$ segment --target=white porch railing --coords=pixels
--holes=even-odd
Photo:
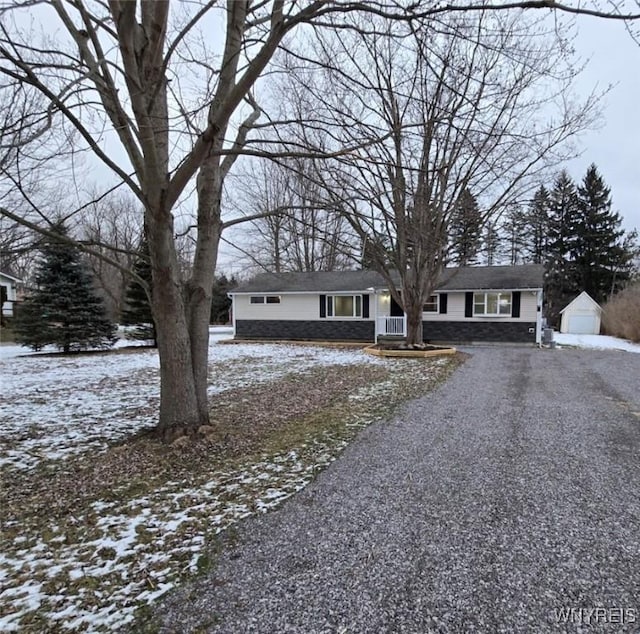
[[[386,316],[384,317],[378,317],[378,323],[377,334],[384,336],[392,335],[399,336],[406,336],[406,316]]]

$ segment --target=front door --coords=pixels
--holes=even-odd
[[[392,296],[390,302],[390,316],[400,317],[404,316],[404,312],[403,310],[395,300]]]

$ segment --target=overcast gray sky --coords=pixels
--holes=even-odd
[[[567,168],[574,180],[580,181],[590,163],[595,162],[612,191],[614,209],[621,213],[626,231],[636,227],[640,230],[640,83],[640,45],[633,40],[621,22],[579,16],[575,19],[578,31],[575,45],[577,54],[583,58],[592,58],[587,67],[578,80],[578,85],[584,96],[598,86],[602,89],[613,83],[612,91],[604,98],[602,124],[599,129],[583,134],[579,141],[583,155],[567,164]],[[221,269],[231,268],[229,260],[234,261],[235,257],[228,258],[228,249],[222,246]]]
[[[582,152],[580,156],[567,164],[567,169],[576,182],[580,182],[590,163],[595,163],[612,192],[613,208],[622,215],[624,230],[640,229],[640,71],[640,45],[634,41],[622,23],[581,16],[577,20],[577,37],[575,43],[576,52],[579,57],[590,60],[577,82],[577,87],[584,96],[612,85],[610,92],[604,98],[602,106],[603,114],[600,128],[581,135],[578,145]],[[234,262],[237,255],[225,245],[221,248],[220,269],[235,271]]]
[[[579,84],[585,93],[596,84],[605,87],[610,83],[614,85],[604,102],[602,127],[598,130],[586,133],[581,139],[580,145],[584,150],[583,154],[568,165],[568,170],[576,181],[581,180],[589,164],[595,162],[612,192],[613,206],[623,217],[623,227],[628,230],[637,227],[640,231],[640,124],[640,47],[626,31],[623,24],[581,17],[577,21],[578,31],[576,50],[581,57],[591,57],[591,61],[581,77]]]

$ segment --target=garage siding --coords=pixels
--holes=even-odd
[[[566,306],[561,312],[561,318],[560,331],[563,333],[578,334],[599,334],[601,322],[601,307],[585,292],[583,292]]]

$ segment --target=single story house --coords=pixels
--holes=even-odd
[[[3,317],[13,317],[13,305],[17,300],[17,286],[23,281],[15,277],[4,272],[0,272],[0,295],[2,302],[2,313]]]
[[[372,270],[328,272],[263,273],[231,290],[234,337],[240,339],[363,341],[374,342],[381,336],[406,336],[406,316],[398,304],[394,301],[382,276]],[[423,306],[423,337],[428,342],[541,342],[543,265],[445,268],[434,293]]]
[[[600,334],[602,307],[585,291],[583,291],[563,308],[560,312],[561,318],[560,333],[586,334]]]

